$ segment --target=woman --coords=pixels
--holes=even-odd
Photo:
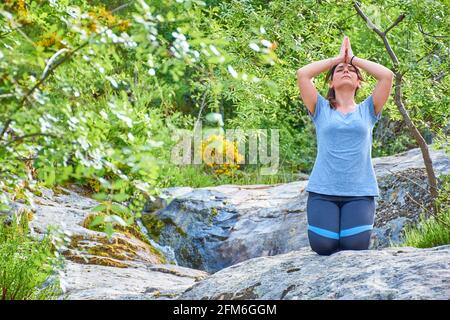
[[[308,64],[297,71],[297,80],[302,99],[316,128],[317,146],[317,157],[306,190],[308,194],[307,206],[308,236],[312,250],[321,255],[329,255],[340,250],[368,250],[374,220],[375,208],[375,196],[379,197],[379,191],[371,160],[372,132],[375,123],[381,118],[382,108],[389,98],[394,74],[387,68],[379,64],[354,56],[350,44],[349,38],[345,36],[338,56]],[[355,103],[355,95],[363,80],[359,68],[363,69],[378,80],[377,84],[371,95],[359,104]],[[312,78],[329,69],[326,79],[329,89],[326,100],[313,86]]]

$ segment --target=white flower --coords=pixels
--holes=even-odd
[[[201,49],[201,51],[205,56],[209,57],[210,55],[210,54],[207,50],[203,49]]]
[[[228,65],[227,68],[231,75],[235,78],[239,77],[238,76],[238,74],[237,73],[231,65]]]
[[[258,45],[254,43],[250,43],[249,45],[251,49],[253,49],[255,51],[259,52],[260,50],[260,49]]]
[[[107,76],[106,79],[110,81],[110,82],[114,88],[118,88],[118,84],[117,84],[116,80],[109,76]]]
[[[154,76],[155,74],[155,70],[152,68],[148,70],[149,75]]]
[[[48,130],[52,128],[52,127],[51,123],[46,120],[48,119],[40,118],[39,117],[39,121],[41,126],[41,131],[44,133],[48,131]]]
[[[266,31],[262,25],[260,28],[260,32],[261,34],[265,34],[266,32]]]
[[[269,41],[264,39],[262,40],[261,41],[261,42],[265,47],[270,48],[272,45],[273,44]]]
[[[72,117],[68,120],[71,122],[74,124],[80,123],[79,122],[79,121],[76,117]]]
[[[108,120],[108,116],[106,112],[103,110],[102,111],[101,109],[100,114],[105,120]]]
[[[125,115],[122,114],[118,112],[116,112],[115,115],[121,120],[125,122],[127,126],[131,128],[133,126],[133,122],[132,119],[131,119]]]
[[[75,6],[70,6],[72,7],[68,7],[66,12],[73,18],[78,19],[80,15],[80,8],[79,8]]]
[[[218,56],[222,55],[220,53],[215,46],[211,44],[209,47],[212,52],[217,56]]]

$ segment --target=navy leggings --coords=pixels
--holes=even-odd
[[[374,196],[343,196],[327,195],[313,192],[309,192],[307,202],[308,236],[311,249],[320,255],[328,255],[341,250],[368,250],[370,239],[373,227],[375,210],[376,206]]]

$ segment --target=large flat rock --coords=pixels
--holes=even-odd
[[[221,270],[194,285],[181,295],[177,299],[219,299],[309,299],[341,299],[345,300],[362,299],[378,300],[391,299],[427,299],[446,300],[450,299],[450,245],[426,249],[420,249],[408,247],[358,251],[354,250],[341,251],[329,256],[319,256],[308,248],[284,254],[251,259]]]

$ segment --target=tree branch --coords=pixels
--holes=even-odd
[[[418,23],[418,27],[420,32],[425,35],[428,36],[436,38],[447,38],[447,36],[438,35],[434,35],[426,32],[425,31],[424,32],[420,23]]]
[[[61,138],[57,136],[52,134],[48,134],[39,132],[38,133],[26,134],[22,136],[20,136],[12,140],[5,144],[4,143],[4,147],[6,147],[12,144],[17,143],[27,138],[31,137],[42,136],[46,136],[54,138]]]
[[[386,34],[378,29],[362,11],[357,1],[354,1],[354,6],[359,15],[365,20],[367,24],[369,24],[374,31],[376,33],[382,38],[384,45],[388,52],[388,53],[392,60],[394,65],[394,72],[398,70],[399,64],[399,62],[389,43],[387,39]],[[396,26],[401,20],[402,22],[403,18],[399,19],[398,17],[395,23]],[[394,25],[387,29],[389,30],[391,27],[395,26]]]
[[[389,33],[387,32],[389,31],[404,19],[406,15],[404,14],[406,13],[401,13],[403,14],[399,15],[392,25],[385,30],[384,33],[385,34]]]

